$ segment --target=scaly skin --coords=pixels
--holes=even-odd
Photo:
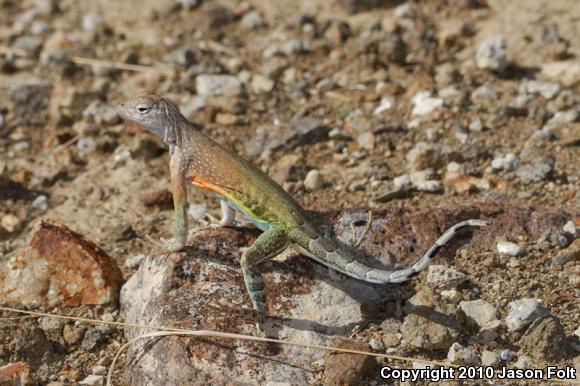
[[[159,96],[144,94],[115,107],[119,115],[140,125],[163,139],[170,149],[170,167],[176,219],[175,240],[172,250],[180,250],[186,244],[187,228],[186,204],[187,198],[186,182],[190,181],[196,186],[213,191],[222,199],[223,220],[220,225],[227,225],[233,220],[232,209],[247,215],[263,232],[251,246],[242,252],[241,265],[245,283],[254,307],[262,318],[266,315],[266,292],[262,275],[255,269],[256,265],[279,254],[289,246],[293,246],[303,254],[328,267],[360,280],[373,283],[398,283],[408,280],[424,269],[437,252],[462,226],[486,226],[486,221],[469,220],[456,224],[444,233],[427,252],[412,267],[395,271],[387,271],[370,268],[357,261],[352,251],[332,236],[320,222],[319,217],[305,210],[275,182],[264,173],[229,150],[224,148],[205,135],[194,125],[187,121],[172,104]]]

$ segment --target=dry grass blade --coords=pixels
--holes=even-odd
[[[74,56],[70,58],[72,62],[79,65],[84,65],[94,67],[102,67],[128,71],[141,72],[151,72],[164,73],[169,75],[173,75],[176,71],[175,69],[171,68],[163,68],[150,66],[131,64],[126,63],[103,60]]]

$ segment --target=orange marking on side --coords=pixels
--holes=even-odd
[[[196,176],[192,176],[192,182],[195,186],[213,191],[223,196],[226,194],[225,190],[221,187],[204,180],[200,179]]]

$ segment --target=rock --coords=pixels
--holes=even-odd
[[[381,329],[383,333],[383,337],[382,340],[383,344],[387,347],[396,347],[400,344],[402,336],[400,332],[402,324],[399,320],[393,318],[389,318],[381,323]]]
[[[46,120],[47,106],[48,108],[52,87],[50,84],[40,79],[31,77],[27,77],[24,79],[18,79],[11,83],[8,89],[8,95],[13,105],[12,114],[20,118],[22,124],[26,123],[35,124],[45,124]]]
[[[85,331],[88,329],[85,327],[77,327],[72,325],[66,324],[63,329],[63,333],[62,333],[64,341],[69,345],[75,345],[82,341],[84,337]]]
[[[325,363],[326,369],[324,375],[323,382],[323,386],[343,385],[362,385],[367,384],[366,380],[374,377],[377,364],[373,357],[337,352],[329,352],[326,354]],[[364,351],[368,351],[364,344],[356,342],[335,339],[331,344],[334,347]],[[286,384],[291,384],[291,381]]]
[[[238,78],[232,75],[217,75],[201,74],[196,77],[195,81],[197,94],[203,96],[239,96],[242,91],[242,83]]]
[[[15,39],[12,45],[13,49],[21,50],[32,56],[37,55],[40,51],[43,45],[44,41],[43,37],[37,36],[28,36],[20,36]]]
[[[251,86],[253,92],[257,94],[259,93],[270,92],[274,87],[274,81],[263,75],[257,74],[252,77]]]
[[[575,238],[577,236],[579,228],[574,222],[575,221],[570,220],[565,224],[563,228],[564,232],[565,232]]]
[[[538,363],[548,361],[556,361],[561,359],[565,356],[567,344],[564,330],[560,322],[557,318],[549,316],[550,317],[539,318],[535,319],[528,328],[526,332],[519,343],[523,351],[527,353]]]
[[[48,200],[47,196],[43,195],[39,195],[39,196],[35,198],[31,204],[31,207],[38,210],[42,211],[46,211],[48,208]]]
[[[515,300],[509,303],[509,308],[510,310],[506,318],[506,323],[509,331],[519,331],[526,327],[535,320],[546,316],[549,314],[547,309],[535,299],[527,298]]]
[[[289,150],[306,143],[310,144],[319,141],[327,139],[330,129],[322,120],[314,118],[302,118],[288,124],[272,125],[262,125],[257,128],[255,137],[245,143],[246,154],[250,157],[255,157],[261,154],[267,154],[284,148]]]
[[[474,101],[495,101],[498,99],[499,95],[495,86],[491,83],[487,82],[473,91],[471,94],[471,99]]]
[[[454,288],[462,284],[467,281],[467,277],[465,274],[445,265],[437,265],[435,264],[428,267],[427,279],[427,283],[435,287],[438,287],[442,285],[447,288]]]
[[[390,110],[394,105],[394,98],[389,96],[384,96],[386,97],[382,97],[378,107],[377,106],[373,112],[373,115],[380,115],[384,112]]]
[[[496,367],[500,364],[501,360],[500,354],[497,353],[492,351],[484,350],[481,357],[481,362],[482,366],[487,366]]]
[[[369,342],[369,346],[372,350],[379,351],[384,351],[385,349],[384,343],[382,341],[372,338]]]
[[[461,301],[459,304],[459,308],[467,320],[469,322],[481,328],[487,324],[496,320],[497,318],[497,312],[496,308],[492,305],[481,299],[471,301]]]
[[[5,300],[32,306],[54,307],[59,306],[78,306],[84,304],[110,304],[116,301],[120,286],[123,280],[121,272],[110,257],[87,239],[62,225],[42,221],[35,231],[29,245],[9,259],[0,268],[0,297]],[[22,282],[35,283],[35,285],[22,286]]]
[[[127,258],[124,264],[125,267],[130,268],[137,268],[144,259],[146,256],[143,254],[137,254],[131,256]]]
[[[81,345],[83,349],[89,351],[93,349],[104,339],[104,335],[102,330],[98,327],[91,326],[85,331]]]
[[[407,315],[404,320],[401,330],[403,337],[406,343],[416,348],[431,350],[446,349],[458,338],[461,332],[461,326],[453,316],[455,313],[455,305],[444,304],[435,300],[433,294],[425,290],[421,290],[408,301],[405,307],[405,311]]]
[[[559,84],[557,83],[546,82],[534,80],[529,80],[520,84],[520,93],[538,94],[547,100],[549,100],[557,96],[561,89]]]
[[[196,56],[194,51],[190,47],[184,46],[186,47],[180,47],[175,49],[166,55],[164,57],[164,61],[168,62],[175,65],[186,69],[190,67],[196,63]]]
[[[373,150],[375,147],[375,137],[373,133],[371,132],[364,132],[366,133],[362,133],[357,136],[357,142],[363,149],[368,150]]]
[[[91,374],[79,382],[79,385],[96,386],[103,386],[104,382],[104,376],[100,375]]]
[[[393,184],[396,189],[405,188],[411,186],[411,177],[407,174],[403,174],[405,175],[398,176],[393,179]]]
[[[510,256],[517,256],[521,255],[524,251],[520,246],[512,242],[505,241],[501,241],[497,243],[497,250],[500,254],[504,254]]]
[[[571,59],[570,61],[561,61],[541,64],[540,69],[540,75],[552,81],[561,83],[564,87],[570,87],[580,83],[580,63]]]
[[[478,68],[485,69],[497,72],[501,72],[505,70],[509,64],[507,56],[507,39],[504,37],[496,37],[485,40],[478,48],[476,54],[476,64]]]
[[[304,181],[304,187],[309,191],[315,191],[319,189],[322,185],[322,181],[321,176],[319,170],[313,169],[307,173],[307,174]]]
[[[481,120],[482,119],[475,119],[470,123],[468,127],[469,131],[474,132],[481,132],[483,129],[483,124]]]
[[[261,12],[255,10],[251,10],[242,17],[240,21],[240,26],[245,29],[256,29],[261,27],[265,25]]]
[[[545,180],[550,177],[554,169],[554,165],[555,161],[553,156],[543,156],[536,158],[531,162],[525,164],[520,167],[516,173],[522,183],[527,184],[534,182],[540,182]]]
[[[566,111],[557,111],[551,119],[545,124],[544,129],[550,129],[559,127],[566,124],[576,122],[580,118],[580,114],[578,110],[574,109],[571,109]]]
[[[443,107],[444,103],[443,99],[439,98],[432,97],[430,91],[421,91],[414,95],[411,99],[411,103],[413,107],[412,112],[412,116],[422,116],[430,114],[434,110]]]
[[[447,357],[449,362],[453,364],[463,364],[472,365],[477,364],[478,360],[477,356],[468,349],[457,342],[452,344],[452,345],[449,349]]]
[[[525,355],[520,355],[514,365],[514,367],[520,369],[531,369],[535,368],[535,367],[534,363],[530,357]]]
[[[451,150],[448,146],[432,143],[418,142],[406,155],[410,171],[422,171],[428,169],[438,169],[453,160],[458,160],[459,156]]]
[[[53,318],[49,317],[39,319],[39,326],[44,332],[47,338],[52,341],[58,342],[62,341],[62,335],[64,323],[62,319]]]
[[[429,180],[425,181],[421,181],[413,185],[419,191],[434,193],[443,191],[443,187],[441,182],[437,180]]]
[[[0,220],[0,225],[9,233],[13,233],[21,229],[22,224],[21,220],[16,216],[12,214],[5,214]]]
[[[517,156],[512,153],[509,153],[504,155],[494,158],[491,163],[492,170],[497,171],[502,170],[507,171],[511,171],[516,170],[519,166],[519,160]]]
[[[102,16],[95,14],[84,14],[81,21],[81,27],[84,31],[88,31],[91,32],[95,31],[103,26],[103,20]]]
[[[513,358],[513,354],[511,350],[507,349],[505,350],[503,350],[500,354],[500,359],[503,361],[511,361]]]

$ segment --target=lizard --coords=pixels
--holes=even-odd
[[[123,118],[139,125],[160,138],[168,145],[170,157],[170,173],[175,215],[175,234],[168,251],[180,251],[186,244],[188,231],[186,210],[187,202],[187,183],[191,182],[194,186],[215,192],[221,200],[222,218],[218,225],[227,226],[233,223],[236,211],[245,214],[262,232],[250,246],[242,249],[240,264],[245,285],[258,319],[258,331],[266,316],[266,289],[262,273],[256,269],[259,264],[280,254],[289,247],[293,247],[302,254],[336,271],[362,281],[379,284],[400,283],[409,280],[426,268],[436,254],[455,234],[460,228],[471,226],[486,226],[488,221],[473,219],[460,222],[447,229],[424,254],[410,267],[392,271],[371,268],[356,260],[354,251],[335,238],[325,226],[317,212],[307,211],[279,185],[258,168],[228,149],[220,145],[202,132],[198,126],[188,121],[172,103],[157,95],[144,93],[115,106],[116,112]]]

